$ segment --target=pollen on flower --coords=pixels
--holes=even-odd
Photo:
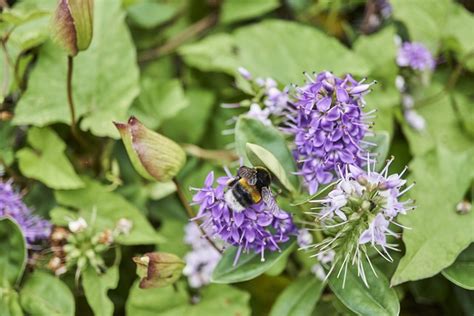
[[[400,174],[388,174],[389,165],[393,162],[393,157],[380,172],[375,172],[375,164],[368,164],[366,170],[351,165],[339,171],[341,178],[326,198],[311,201],[318,204],[313,214],[316,218],[316,225],[326,232],[329,237],[310,247],[317,253],[313,256],[320,258],[329,252],[334,252],[332,263],[326,276],[332,273],[336,266],[338,267],[337,278],[341,275],[343,270],[345,275],[349,264],[357,266],[358,274],[367,285],[363,262],[364,259],[372,266],[368,254],[368,246],[376,250],[382,257],[391,262],[393,260],[388,250],[398,251],[397,245],[390,242],[388,237],[400,238],[398,234],[392,230],[391,224],[406,228],[395,221],[397,215],[404,214],[415,208],[413,200],[409,199],[402,201],[401,196],[413,187],[413,184],[406,186],[406,181],[401,178],[406,171],[406,167]]]

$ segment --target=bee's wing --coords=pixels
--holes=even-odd
[[[262,198],[264,202],[267,207],[271,212],[275,212],[280,211],[280,210],[271,192],[270,188],[266,187],[263,187],[262,190]]]
[[[247,182],[251,185],[255,185],[257,181],[257,176],[256,178],[257,172],[255,169],[244,166],[241,166],[238,170],[238,176],[247,180]]]

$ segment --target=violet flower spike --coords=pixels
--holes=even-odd
[[[243,211],[238,212],[233,210],[226,204],[224,196],[228,181],[232,176],[230,175],[218,178],[216,187],[211,184],[213,177],[211,172],[206,179],[205,186],[201,189],[195,189],[198,191],[193,198],[194,204],[200,205],[200,211],[196,219],[202,220],[202,227],[207,231],[209,230],[211,237],[222,239],[227,244],[237,247],[238,251],[234,261],[234,266],[238,261],[241,253],[255,252],[260,254],[262,262],[265,260],[265,251],[280,251],[280,245],[288,241],[292,235],[296,235],[297,231],[290,214],[282,210],[276,212],[268,207],[263,201],[245,208]]]
[[[294,154],[297,161],[299,170],[297,174],[303,176],[310,195],[316,193],[321,184],[328,184],[334,180],[338,166],[342,168],[351,164],[361,166],[366,163],[367,153],[366,148],[372,144],[364,141],[364,137],[370,135],[369,129],[371,116],[375,111],[364,113],[362,110],[365,104],[363,96],[370,92],[370,88],[376,82],[366,83],[362,80],[358,82],[348,75],[343,78],[339,78],[327,71],[311,76],[307,74],[308,82],[305,86],[296,88],[296,97],[293,105],[288,107],[288,112],[286,126],[283,130],[293,135],[295,146]]]
[[[24,203],[20,194],[15,191],[13,187],[13,182],[10,180],[6,182],[0,181],[0,216],[8,216],[18,223],[26,240],[28,248],[32,248],[34,244],[49,237],[51,230],[51,224],[47,221],[36,215],[32,214],[32,212]]]

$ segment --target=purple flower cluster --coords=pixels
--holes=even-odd
[[[20,195],[14,190],[11,179],[10,181],[4,182],[0,181],[0,216],[8,216],[17,222],[21,229],[29,246],[36,242],[49,237],[51,230],[51,224],[47,221],[35,215],[33,215],[31,211],[23,202]]]
[[[207,230],[211,230],[215,237],[222,239],[226,243],[238,247],[238,251],[234,263],[236,264],[242,252],[248,252],[253,251],[261,254],[261,260],[264,261],[265,250],[272,251],[280,250],[279,245],[289,240],[291,235],[296,235],[297,231],[292,219],[290,215],[282,210],[276,211],[270,209],[262,202],[246,208],[242,211],[235,211],[230,208],[225,201],[224,195],[227,181],[231,178],[230,176],[217,178],[217,187],[214,187],[214,173],[210,172],[205,181],[203,188],[199,188],[193,198],[193,204],[201,206],[196,219],[203,219],[203,227]]]
[[[343,78],[339,78],[326,71],[313,77],[308,76],[309,82],[304,86],[296,89],[296,100],[288,116],[288,126],[285,130],[293,134],[296,147],[295,154],[299,167],[299,174],[303,176],[310,194],[317,192],[319,185],[330,183],[334,178],[335,172],[338,166],[342,168],[347,165],[362,165],[367,157],[364,147],[368,143],[362,140],[368,134],[370,113],[365,113],[361,110],[365,104],[362,96],[370,91],[371,83],[358,82],[348,75]]]
[[[432,54],[422,43],[414,42],[404,42],[400,47],[398,53],[397,60],[397,64],[402,67],[409,67],[415,70],[421,70],[419,71],[428,70],[433,70],[436,64]]]
[[[196,222],[189,222],[185,228],[185,236],[184,241],[193,249],[187,253],[184,258],[186,265],[182,273],[188,277],[189,285],[194,288],[199,288],[210,283],[212,274],[222,255],[213,247],[209,243],[206,239],[202,238],[200,230],[199,230]]]

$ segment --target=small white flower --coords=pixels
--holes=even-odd
[[[121,218],[117,223],[116,228],[119,234],[121,234],[128,235],[133,227],[133,223],[132,221],[125,218]]]
[[[311,271],[319,280],[324,281],[326,277],[326,273],[324,269],[321,264],[316,264],[311,267]]]
[[[406,87],[405,79],[402,76],[398,75],[397,74],[395,81],[395,85],[397,89],[401,92],[405,91]]]
[[[87,230],[88,225],[85,219],[81,217],[80,216],[77,220],[68,222],[68,226],[69,230],[73,233],[78,233],[84,231],[86,228]]]
[[[252,79],[252,75],[251,74],[246,68],[242,67],[238,67],[238,71],[243,78],[247,80],[251,80]]]
[[[414,106],[414,100],[412,96],[407,94],[403,94],[402,97],[402,105],[404,108],[405,109],[412,109]]]
[[[251,104],[250,109],[246,115],[249,117],[256,119],[262,122],[264,125],[269,126],[272,124],[270,118],[269,120],[270,112],[268,109],[261,109],[259,105],[255,103]]]

